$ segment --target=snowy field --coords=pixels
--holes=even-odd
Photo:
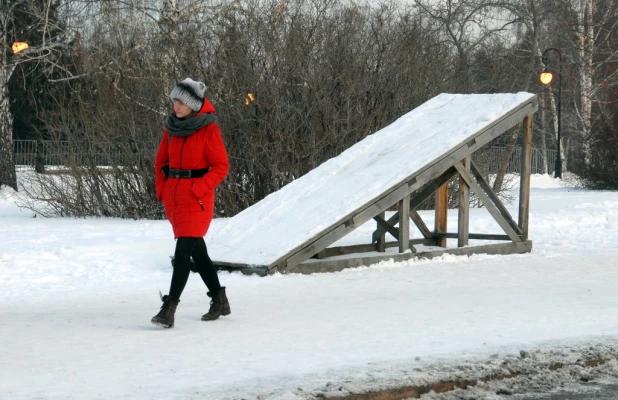
[[[192,274],[176,315],[176,327],[166,331],[149,324],[160,307],[158,290],[167,293],[171,271],[169,257],[175,247],[169,222],[108,219],[44,219],[14,205],[20,194],[3,187],[0,196],[0,399],[247,399],[290,400],[313,399],[447,379],[480,377],[516,366],[535,375],[479,385],[471,390],[422,397],[433,399],[461,398],[498,399],[501,386],[516,394],[585,379],[608,379],[617,375],[618,317],[618,192],[594,192],[577,189],[547,176],[532,176],[530,227],[533,252],[525,255],[454,257],[381,264],[331,274],[254,276],[223,272],[219,276],[228,293],[233,314],[214,322],[202,322],[199,317],[209,308],[204,287],[197,275]],[[471,232],[502,233],[483,208],[471,211]],[[362,243],[374,227],[372,223],[342,240],[346,243]],[[207,242],[225,230],[226,219],[214,220]],[[581,359],[603,359],[608,362],[595,369],[581,367]],[[565,367],[551,373],[546,365],[560,361]],[[456,210],[448,215],[452,231],[457,224]],[[430,227],[433,223],[432,212],[420,212]],[[508,208],[516,216],[517,203]]]

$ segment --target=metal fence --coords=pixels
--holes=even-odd
[[[494,173],[498,172],[505,156],[507,151],[506,147],[492,147],[479,154],[472,157],[476,164],[484,165],[484,169],[490,173]],[[555,165],[556,155],[556,150],[547,150],[543,155],[543,151],[537,148],[533,148],[531,155],[531,173],[536,174],[553,173]],[[522,148],[516,147],[510,157],[507,169],[507,173],[519,173],[521,169]]]
[[[39,140],[14,140],[14,155],[16,167],[27,168],[41,166],[86,165],[85,156],[71,149],[67,140],[62,142]],[[506,152],[506,147],[492,147],[482,152],[474,155],[473,158],[478,165],[482,165],[490,174],[498,172]],[[547,150],[545,154],[539,149],[533,147],[531,157],[531,172],[534,174],[553,173],[556,155],[556,150]],[[121,149],[111,147],[92,152],[88,156],[88,164],[101,166],[118,165],[123,165],[124,156]],[[516,147],[511,156],[506,170],[510,173],[519,173],[521,166],[521,148]],[[544,166],[547,165],[547,172]]]
[[[126,158],[121,149],[109,144],[105,149],[99,147],[94,151],[90,151],[85,154],[72,148],[69,141],[31,140],[13,140],[13,149],[15,164],[18,168],[24,168],[40,166],[62,166],[85,165],[110,166],[111,165],[126,165]]]

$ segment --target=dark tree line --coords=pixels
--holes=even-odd
[[[218,194],[217,214],[230,216],[244,209],[441,92],[480,93],[530,91],[538,94],[542,109],[535,117],[535,146],[543,150],[556,148],[556,91],[539,85],[540,53],[549,46],[563,49],[563,147],[569,170],[578,172],[591,183],[608,182],[605,171],[618,154],[602,142],[616,135],[616,53],[616,7],[611,0],[596,0],[593,10],[585,11],[588,0],[569,2],[565,0],[445,0],[403,5],[388,1],[370,6],[335,0],[199,2],[164,1],[80,2],[81,7],[69,8],[62,16],[71,17],[64,34],[67,44],[62,55],[65,67],[62,79],[48,70],[38,74],[46,80],[23,83],[31,94],[44,87],[44,101],[34,96],[28,100],[36,110],[36,121],[30,123],[45,137],[66,144],[63,173],[31,175],[34,182],[28,186],[39,212],[51,215],[91,215],[150,218],[163,216],[153,194],[153,159],[171,103],[166,95],[174,84],[187,76],[207,82],[207,95],[216,107],[232,167]],[[517,128],[494,144],[515,147],[519,136]],[[579,29],[579,21],[595,22],[593,44],[587,42],[586,29]]]

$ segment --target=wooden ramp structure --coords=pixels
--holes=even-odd
[[[536,95],[528,93],[502,94],[441,94],[356,144],[338,156],[328,161],[225,222],[208,240],[211,257],[218,268],[259,274],[332,272],[347,268],[374,264],[384,260],[401,261],[416,257],[435,257],[443,254],[468,255],[477,253],[506,254],[530,252],[532,247],[528,232],[532,118],[538,107]],[[514,220],[472,160],[472,154],[511,128],[523,122],[522,155],[518,222]],[[504,232],[498,233],[469,233],[470,190],[477,196]],[[457,232],[447,232],[447,182],[458,175],[460,180]],[[375,229],[364,245],[329,247],[349,233],[371,220],[375,221]],[[415,209],[434,194],[436,199],[434,230],[429,228]],[[422,234],[422,238],[410,239],[411,221]],[[446,239],[457,239],[457,247],[446,247]],[[470,246],[468,240],[486,240],[485,244]],[[398,210],[386,220],[385,212],[394,207]],[[387,243],[386,236],[396,240]]]

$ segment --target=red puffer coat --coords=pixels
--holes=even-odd
[[[172,225],[175,238],[184,237],[203,237],[208,230],[214,214],[215,188],[226,176],[229,169],[228,157],[217,123],[212,123],[199,129],[191,135],[184,137],[173,136],[168,141],[169,131],[166,129],[161,140],[155,161],[156,177],[156,198],[164,203],[166,214],[168,219]],[[199,178],[166,178],[160,168],[167,164],[172,169],[194,169],[211,168],[204,176]],[[214,107],[208,100],[204,99],[204,104],[198,114],[215,113]]]

